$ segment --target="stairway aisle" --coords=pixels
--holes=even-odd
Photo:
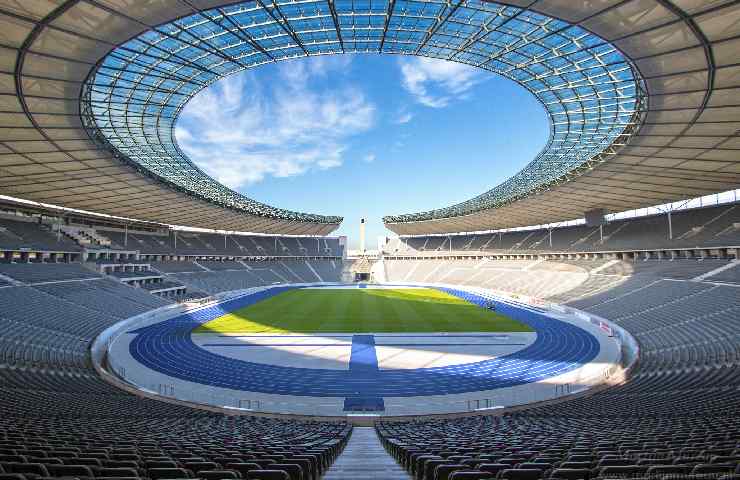
[[[382,446],[373,427],[354,427],[351,437],[345,449],[323,477],[323,480],[411,480],[411,478],[395,461],[385,450]]]

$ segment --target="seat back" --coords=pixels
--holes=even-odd
[[[591,470],[587,468],[558,468],[553,470],[550,474],[550,478],[556,478],[566,480],[589,480],[591,477]]]
[[[38,477],[36,476],[46,477],[50,476],[50,475],[47,469],[43,464],[37,463],[7,463],[6,466],[6,470],[10,473],[19,473],[24,475],[27,477]]]
[[[149,477],[153,480],[168,479],[172,479],[191,478],[192,476],[189,471],[181,468],[149,468],[148,473]]]
[[[227,480],[240,478],[237,472],[230,470],[202,470],[196,474],[197,476],[205,480]]]
[[[263,468],[256,463],[244,462],[239,462],[237,463],[229,463],[225,465],[225,469],[239,472],[243,478],[248,478],[247,473],[253,470],[259,470]]]
[[[487,472],[473,471],[457,471],[450,474],[449,480],[482,480],[493,479],[496,477],[494,475]]]
[[[89,466],[79,465],[49,465],[47,468],[52,476],[59,477],[74,477],[82,479],[85,478],[94,478],[94,475]]]
[[[247,479],[252,480],[290,480],[289,475],[285,471],[281,470],[253,470],[248,473]]]
[[[504,470],[511,468],[509,465],[497,463],[484,463],[477,466],[479,470],[497,475]]]
[[[499,474],[499,478],[510,480],[538,480],[542,478],[543,474],[542,470],[536,469],[506,469]]]
[[[614,466],[606,466],[599,469],[599,476],[604,477],[615,477],[624,478],[637,477],[642,475],[650,468],[646,466],[630,465],[616,465]]]
[[[649,467],[646,473],[649,476],[678,475],[686,475],[690,474],[693,467],[690,465],[655,465]]]
[[[733,474],[737,464],[731,463],[717,463],[709,464],[701,464],[694,466],[694,467],[691,473],[695,475],[702,474]]]
[[[282,470],[286,472],[289,476],[291,480],[303,480],[304,476],[302,467],[298,464],[286,463],[276,463],[270,465],[270,469],[275,470]]]
[[[196,474],[203,470],[207,470],[211,471],[219,469],[219,465],[213,462],[198,461],[196,462],[185,462],[184,467],[192,471]]]
[[[102,477],[125,477],[129,478],[134,477],[139,477],[138,470],[133,468],[101,468],[99,471],[97,476]]]
[[[434,480],[449,480],[449,477],[453,472],[466,469],[465,465],[461,464],[448,463],[446,464],[440,465],[435,469]]]

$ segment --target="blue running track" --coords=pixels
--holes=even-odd
[[[571,324],[546,316],[542,312],[520,306],[497,302],[497,311],[528,325],[536,331],[538,337],[531,345],[514,353],[485,361],[431,368],[379,370],[375,356],[375,341],[372,335],[356,335],[348,370],[331,370],[288,367],[257,363],[222,356],[197,346],[191,338],[192,330],[202,324],[229,312],[258,302],[296,287],[276,287],[188,313],[159,323],[132,331],[137,336],[130,342],[130,354],[141,364],[160,373],[183,380],[217,387],[270,394],[323,397],[341,397],[358,399],[456,394],[508,387],[539,381],[576,369],[595,358],[600,349],[598,340],[588,332]],[[482,306],[488,301],[484,297],[460,289],[438,288],[443,291]]]

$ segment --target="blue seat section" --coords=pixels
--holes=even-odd
[[[201,324],[233,310],[247,306],[296,287],[275,287],[270,289],[186,314],[134,331],[137,335],[130,344],[130,353],[141,364],[151,369],[179,379],[217,387],[270,394],[305,396],[359,398],[402,397],[466,393],[514,386],[542,380],[571,371],[592,360],[599,352],[599,341],[588,332],[571,324],[546,316],[539,312],[504,303],[497,303],[497,311],[532,327],[537,333],[535,341],[530,345],[516,352],[493,359],[472,363],[430,368],[377,370],[365,369],[332,370],[286,367],[246,361],[224,357],[201,348],[192,341],[191,331]],[[475,304],[484,305],[487,299],[461,289],[440,289]]]
[[[343,411],[380,412],[385,410],[383,397],[349,397],[345,399],[343,406]]]

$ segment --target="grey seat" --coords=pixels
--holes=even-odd
[[[553,470],[550,474],[550,478],[556,478],[566,480],[589,480],[591,477],[591,470],[584,468],[558,468]]]
[[[606,466],[599,469],[599,477],[612,477],[625,478],[642,476],[646,473],[649,467],[636,465],[616,465],[612,466]]]
[[[196,462],[183,462],[184,467],[192,471],[197,475],[200,471],[207,470],[218,470],[220,466],[213,462],[198,461]]]
[[[78,478],[81,480],[94,478],[95,476],[89,466],[79,465],[49,465],[47,468],[51,476],[58,477],[71,477]]]
[[[290,480],[290,476],[285,471],[281,470],[253,470],[248,473],[247,479],[252,480]]]
[[[19,473],[30,479],[38,477],[49,477],[50,475],[45,465],[38,463],[10,463],[5,465],[5,469],[10,473]]]
[[[509,480],[540,480],[543,476],[543,471],[538,469],[506,469],[501,471],[498,478]]]
[[[225,469],[239,472],[243,478],[248,478],[247,473],[254,470],[259,470],[263,468],[259,464],[248,462],[239,462],[235,463],[229,463],[224,466]]]
[[[655,465],[649,467],[646,473],[649,476],[676,475],[686,475],[690,474],[693,468],[691,465]]]
[[[302,467],[300,465],[291,463],[275,463],[270,465],[270,469],[275,470],[282,470],[289,474],[291,480],[303,480],[304,476]]]
[[[505,464],[493,463],[483,463],[478,466],[479,470],[490,473],[496,475],[505,470],[510,468],[510,466]]]
[[[185,478],[192,478],[192,474],[188,470],[181,468],[149,468],[148,471],[149,477],[153,480],[168,479],[166,480]]]
[[[459,470],[463,470],[467,468],[464,464],[445,464],[443,465],[439,465],[435,470],[434,476],[434,480],[449,480],[450,475],[454,472]]]
[[[196,474],[197,476],[206,480],[227,480],[240,478],[237,472],[230,470],[202,470]]]
[[[0,473],[0,480],[27,480],[27,479],[24,474],[16,473]]]
[[[732,474],[736,468],[736,464],[732,463],[716,463],[712,464],[701,464],[694,466],[694,467],[691,473],[694,475],[705,474],[718,474],[722,473],[727,474]]]
[[[98,471],[97,476],[102,477],[124,477],[128,478],[135,477],[139,477],[138,470],[133,468],[102,468]]]
[[[454,472],[450,475],[449,480],[481,480],[494,479],[495,475],[487,472],[475,471],[469,471],[458,471]]]
[[[526,463],[521,463],[516,466],[517,469],[536,469],[544,471],[551,469],[552,465],[549,463],[542,463],[528,462],[524,462]]]

